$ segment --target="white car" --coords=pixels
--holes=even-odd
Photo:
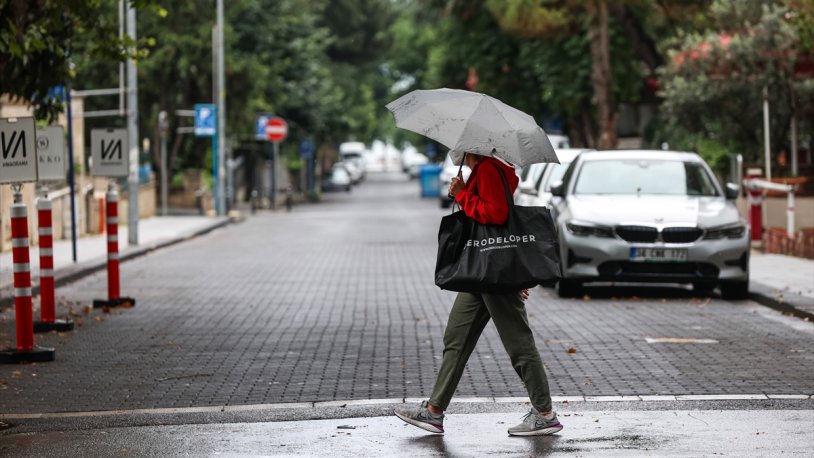
[[[565,171],[570,164],[580,153],[595,150],[589,149],[555,149],[560,164],[548,163],[532,164],[526,178],[521,180],[515,194],[515,204],[523,206],[550,206],[552,196],[550,191],[552,183],[561,180]]]
[[[406,148],[402,154],[402,168],[403,172],[408,174],[411,179],[419,177],[421,166],[429,163],[429,159],[425,155],[418,152],[413,148]]]
[[[363,177],[361,170],[357,167],[355,163],[348,161],[339,161],[334,165],[345,168],[349,174],[351,178],[352,184],[356,184],[360,182]]]
[[[331,169],[329,174],[323,182],[323,190],[325,192],[342,190],[347,192],[351,191],[352,184],[350,175],[345,167],[339,166],[335,166]]]
[[[749,278],[750,228],[733,203],[738,196],[739,187],[731,182],[722,188],[703,159],[695,153],[639,150],[584,152],[579,154],[566,171],[562,180],[551,185],[553,212],[559,236],[562,277],[558,284],[558,293],[564,297],[580,296],[583,283],[591,282],[634,282],[689,283],[699,290],[708,292],[719,286],[723,299],[745,299],[748,295]]]
[[[448,154],[442,166],[442,170],[439,177],[439,202],[441,208],[449,208],[453,201],[448,195],[448,193],[452,178],[458,175],[460,169],[465,183],[471,172],[470,168],[464,164],[462,168],[460,166],[454,165],[450,155]]]

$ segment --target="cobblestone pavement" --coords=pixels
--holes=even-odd
[[[350,194],[328,194],[324,203],[296,207],[292,213],[260,213],[239,224],[122,264],[123,294],[136,297],[137,307],[105,313],[85,309],[93,298],[106,296],[106,276],[99,273],[57,291],[63,308],[70,307],[82,326],[72,333],[37,337],[38,344],[57,347],[57,361],[34,365],[0,366],[0,412],[19,413],[230,405],[330,400],[418,397],[428,395],[441,355],[443,326],[454,295],[433,285],[437,228],[442,212],[435,201],[418,199],[418,185],[397,175],[372,175]],[[709,297],[696,298],[683,289],[642,287],[623,289],[595,288],[582,300],[558,300],[550,291],[537,288],[528,302],[528,310],[554,395],[748,394],[814,394],[814,326],[747,301],[732,303]],[[461,396],[523,396],[525,392],[490,324],[479,343],[457,392]],[[0,317],[0,346],[11,344],[14,335],[10,309]],[[710,338],[718,343],[648,343],[647,338]]]

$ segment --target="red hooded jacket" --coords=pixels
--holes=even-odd
[[[508,217],[508,205],[505,188],[499,170],[503,171],[509,185],[509,197],[511,198],[519,182],[518,178],[513,168],[494,158],[487,157],[474,167],[466,184],[465,189],[456,195],[455,199],[467,216],[482,224],[504,224]]]

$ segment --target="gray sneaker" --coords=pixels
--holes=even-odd
[[[514,436],[525,436],[550,435],[558,432],[563,429],[563,425],[559,422],[555,412],[552,419],[547,419],[542,415],[538,413],[535,409],[531,409],[531,411],[524,417],[522,422],[518,425],[508,429],[508,434]]]
[[[444,433],[443,425],[444,415],[435,415],[428,410],[428,402],[424,400],[418,408],[409,408],[405,407],[399,408],[394,411],[395,415],[407,423],[418,427],[430,432],[437,433]]]

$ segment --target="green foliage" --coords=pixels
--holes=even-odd
[[[0,94],[10,94],[13,98],[35,104],[37,118],[52,120],[63,110],[62,100],[49,98],[48,94],[52,88],[70,83],[74,76],[70,63],[74,50],[75,39],[85,41],[84,53],[99,62],[121,61],[128,58],[142,58],[146,56],[144,48],[148,40],[136,42],[128,38],[118,39],[118,16],[103,14],[110,6],[99,0],[74,0],[64,1],[54,0],[28,1],[0,0]],[[131,4],[137,9],[160,15],[166,12],[151,0],[132,0]]]
[[[734,152],[742,153],[747,161],[759,161],[762,156],[763,118],[762,110],[763,88],[768,88],[770,106],[772,150],[776,151],[787,146],[789,125],[792,114],[796,111],[800,113],[814,108],[808,82],[795,80],[794,68],[796,64],[798,40],[794,29],[789,22],[786,8],[771,2],[757,2],[749,0],[716,0],[710,8],[712,28],[682,35],[677,49],[671,53],[672,64],[664,69],[662,75],[663,117],[668,128],[685,130],[720,145],[726,145]]]

